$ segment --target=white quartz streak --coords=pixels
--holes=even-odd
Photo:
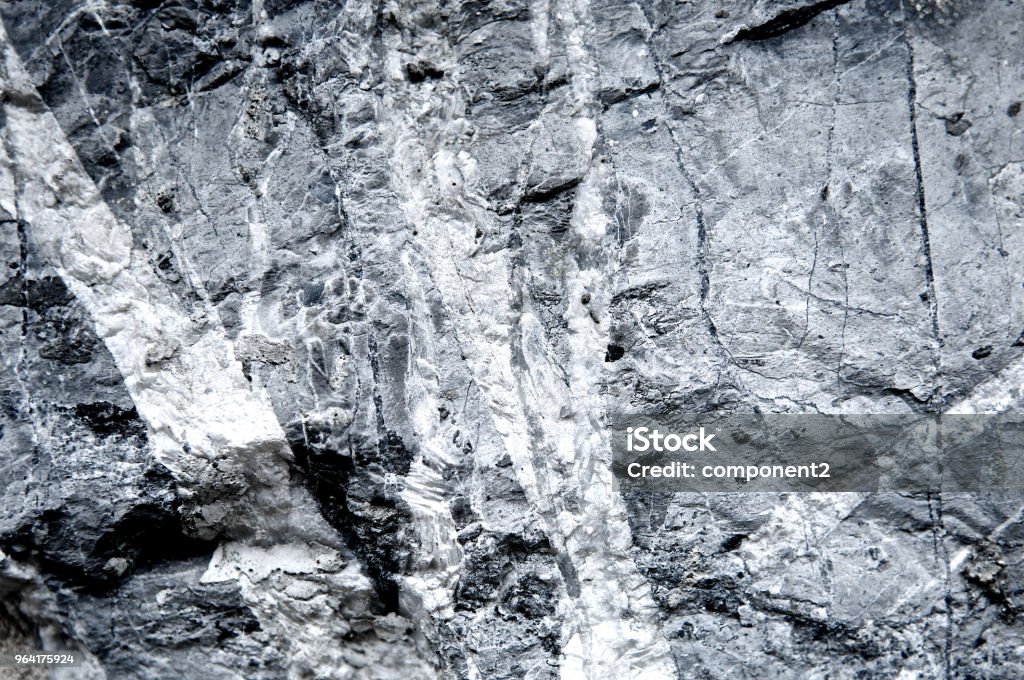
[[[574,307],[571,382],[567,387],[563,370],[543,349],[549,342],[505,250],[486,242],[492,216],[482,207],[487,201],[474,190],[475,161],[454,142],[470,125],[461,96],[440,83],[428,94],[404,87],[395,67],[394,89],[385,95],[379,115],[384,133],[390,138],[392,179],[405,213],[418,234],[415,244],[441,297],[476,385],[480,388],[518,480],[556,550],[567,555],[578,576],[579,594],[566,597],[558,606],[565,619],[561,674],[563,678],[675,678],[674,664],[656,619],[657,611],[647,585],[628,554],[631,540],[622,500],[612,490],[608,450],[598,421],[589,419],[601,409],[592,373],[599,372],[608,328],[584,328],[585,311]],[[570,50],[580,62],[573,75],[575,106],[589,107],[592,66],[586,62],[585,35],[576,18],[587,13],[585,7],[561,6],[557,15],[563,27],[571,23]],[[595,184],[583,184],[573,224],[585,240],[597,242],[605,237],[605,221]],[[583,115],[576,120],[577,133],[589,157],[597,132],[593,121]],[[419,38],[443,53],[446,48],[442,37],[424,33]],[[401,50],[398,35],[392,35],[388,58],[397,64]],[[581,283],[599,280],[604,271],[579,272]],[[547,17],[538,17],[533,40],[547,31]],[[575,418],[561,417],[559,408],[571,403],[578,410]],[[520,347],[527,366],[516,366],[512,348]],[[572,509],[565,499],[575,496],[581,501],[579,510]],[[416,419],[421,429],[429,430],[425,419]],[[541,3],[534,10],[547,12]],[[422,366],[409,373],[422,374]]]
[[[320,515],[310,494],[290,480],[288,463],[291,453],[282,429],[264,396],[250,389],[232,348],[213,312],[188,315],[153,272],[146,259],[133,250],[131,230],[111,213],[52,114],[44,109],[25,70],[0,24],[3,66],[0,87],[7,95],[0,165],[15,178],[16,196],[3,198],[5,209],[14,209],[28,225],[33,242],[89,314],[121,373],[139,414],[146,423],[156,458],[173,472],[185,495],[236,474],[244,482],[239,497],[203,505],[196,499],[191,523],[198,534],[222,530],[241,539],[227,542],[217,550],[203,581],[235,580],[266,630],[279,631],[296,674],[319,670],[327,677],[351,677],[353,670],[343,660],[344,649],[328,642],[347,625],[343,617],[324,620],[315,615],[289,616],[288,604],[305,602],[319,612],[340,609],[345,602],[372,597],[372,586],[354,562],[342,559],[339,538]],[[290,574],[288,590],[268,575]],[[420,664],[414,673],[431,678],[434,671]]]
[[[23,105],[6,105],[5,150],[18,187],[17,210],[30,227],[31,237],[45,259],[60,275],[69,289],[91,314],[97,332],[111,353],[140,414],[147,424],[157,458],[186,483],[201,476],[211,460],[242,457],[247,479],[258,484],[287,486],[287,470],[280,460],[290,455],[282,430],[270,406],[248,387],[232,349],[215,318],[207,314],[187,315],[144,260],[133,251],[132,232],[115,217],[80,164],[76,154],[51,113],[41,109],[33,87],[18,57],[4,40],[5,92],[17,92]]]

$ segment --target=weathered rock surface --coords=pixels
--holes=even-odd
[[[0,125],[0,648],[74,649],[84,661],[59,677],[114,678],[1016,678],[1024,676],[1024,499],[1011,495],[784,494],[620,495],[612,490],[606,423],[611,416],[716,410],[846,413],[1019,410],[1024,369],[1024,7],[1016,0],[639,0],[441,2],[15,0],[1,3]]]

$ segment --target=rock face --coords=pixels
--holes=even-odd
[[[1020,410],[1024,375],[1024,7],[1016,0],[551,0],[339,2],[331,0],[2,1],[0,90],[0,649],[75,650],[81,663],[58,678],[1022,678],[1024,603],[1024,499],[1014,494],[619,494],[613,490],[606,423],[611,415],[756,409],[764,413],[891,413]]]

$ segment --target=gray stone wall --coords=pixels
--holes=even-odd
[[[0,647],[75,650],[81,662],[55,678],[1016,678],[1024,676],[1019,608],[1024,605],[1024,501],[1019,494],[619,494],[611,487],[609,417],[726,411],[777,413],[993,412],[1021,409],[1024,374],[1024,8],[1018,0],[511,0],[454,2],[295,0],[8,0],[0,3]]]

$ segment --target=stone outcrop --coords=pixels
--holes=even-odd
[[[619,494],[611,483],[608,418],[674,412],[850,413],[987,412],[1020,409],[1024,371],[1024,13],[1018,2],[967,0],[552,0],[337,2],[332,0],[0,1],[0,647],[75,650],[81,662],[57,678],[1014,678],[1024,675],[1019,608],[1024,605],[1024,502],[1019,494]]]

